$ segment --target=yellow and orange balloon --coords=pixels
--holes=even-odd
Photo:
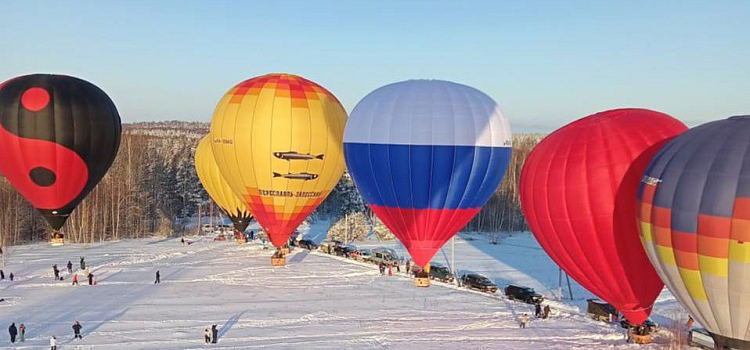
[[[204,188],[211,198],[225,213],[229,217],[233,224],[235,229],[242,233],[245,230],[252,219],[252,215],[241,198],[237,196],[222,175],[216,162],[213,153],[209,136],[207,135],[200,141],[195,153],[195,165],[198,177]]]
[[[298,76],[289,74],[268,74],[241,82],[226,93],[217,106],[212,119],[210,133],[212,149],[219,169],[234,193],[243,199],[249,210],[267,233],[272,243],[277,247],[286,243],[290,236],[299,225],[328,195],[341,177],[345,167],[342,142],[347,113],[336,97],[320,85]]]

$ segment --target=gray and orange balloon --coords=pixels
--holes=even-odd
[[[60,230],[70,214],[103,177],[113,162],[119,148],[121,133],[121,121],[115,105],[105,92],[89,82],[69,76],[57,75],[35,74],[15,78],[0,84],[0,171],[17,190],[23,196],[44,216],[54,230]]]

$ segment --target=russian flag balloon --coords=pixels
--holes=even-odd
[[[497,189],[506,171],[511,156],[511,130],[497,103],[479,90],[463,85],[446,81],[430,80],[411,80],[384,86],[370,93],[359,102],[350,115],[344,134],[344,153],[349,172],[365,201],[373,211],[406,247],[417,265],[426,266],[440,247],[470,221]]]

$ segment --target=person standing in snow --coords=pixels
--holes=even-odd
[[[80,269],[83,270],[84,270],[86,265],[84,259],[84,257],[80,257]]]
[[[82,328],[81,323],[80,325],[79,321],[75,321],[74,325],[72,327],[74,331],[74,339],[82,339],[80,332]]]
[[[210,333],[208,328],[206,328],[204,333],[204,337],[205,343],[210,343],[211,339]]]
[[[4,280],[5,278],[5,276],[3,270],[0,269],[0,280]]]
[[[78,274],[76,272],[73,276],[72,285],[78,285],[78,276],[77,278]]]
[[[213,343],[217,343],[218,339],[218,331],[217,326],[218,325],[214,324],[211,329],[212,333],[212,338],[211,342]]]
[[[254,240],[254,232],[252,229],[249,234],[250,236],[250,240]]]
[[[550,314],[551,310],[549,305],[545,305],[544,309],[543,310],[543,314],[542,318],[544,319],[548,318],[549,314]]]
[[[154,284],[159,284],[160,282],[160,273],[157,269],[156,276],[156,278]]]
[[[57,343],[56,336],[52,335],[50,339],[50,350],[57,350]]]
[[[535,303],[535,317],[540,319],[542,311],[541,305],[537,303],[536,305]]]
[[[71,261],[68,261],[67,265],[68,273],[72,273],[72,268],[73,266]]]
[[[9,328],[9,331],[11,343],[15,343],[16,336],[18,331],[15,325],[15,323],[12,323]]]
[[[12,282],[14,279],[14,274],[11,272],[9,276],[10,281]]]
[[[56,281],[59,280],[59,269],[58,269],[56,264],[54,264],[53,267],[54,276]]]
[[[526,323],[527,325],[528,319],[527,314],[523,314],[521,318],[520,324],[520,328],[526,328]]]
[[[388,276],[392,276],[392,265],[389,264],[388,267]]]
[[[411,271],[411,260],[408,260],[406,263],[406,272],[408,275]]]
[[[24,342],[25,340],[25,328],[24,324],[20,324],[18,329],[19,331],[19,340],[20,342]]]
[[[88,281],[89,285],[93,285],[93,280],[94,276],[93,273],[89,272],[88,276],[86,277],[88,277]]]

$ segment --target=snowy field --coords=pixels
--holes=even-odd
[[[587,319],[582,309],[588,294],[573,282],[574,300],[551,300],[552,318],[532,321],[527,329],[518,329],[520,314],[533,314],[533,309],[528,305],[488,295],[438,283],[427,289],[418,289],[403,275],[381,276],[375,266],[302,250],[293,251],[286,267],[270,267],[271,250],[263,250],[257,242],[241,246],[233,242],[213,242],[208,238],[190,238],[196,242],[183,247],[178,239],[147,239],[56,247],[40,244],[12,248],[4,270],[15,274],[17,280],[0,282],[0,318],[3,328],[13,322],[27,325],[26,342],[11,346],[5,327],[0,348],[19,349],[47,349],[50,335],[57,335],[60,349],[288,349],[437,349],[662,349],[669,341],[668,330],[660,332],[651,346],[626,345],[621,327]],[[556,299],[558,270],[528,233],[506,236],[496,245],[490,244],[483,236],[463,234],[456,242],[456,266],[462,270],[479,272],[494,280],[501,288],[510,282],[534,287],[548,298]],[[70,275],[63,281],[53,282],[52,265],[56,263],[63,270],[69,259],[77,268],[79,256],[84,256],[97,277],[98,286],[71,286]],[[655,320],[663,324],[682,310],[666,292],[655,307]],[[219,344],[203,344],[203,330],[213,324],[219,325]],[[323,238],[325,228],[320,225],[303,229],[309,237]],[[77,320],[83,325],[83,340],[73,340],[71,325]],[[435,260],[445,263],[450,254],[448,243]],[[398,247],[396,242],[368,242],[361,245]],[[161,271],[162,284],[153,285],[156,269]]]

